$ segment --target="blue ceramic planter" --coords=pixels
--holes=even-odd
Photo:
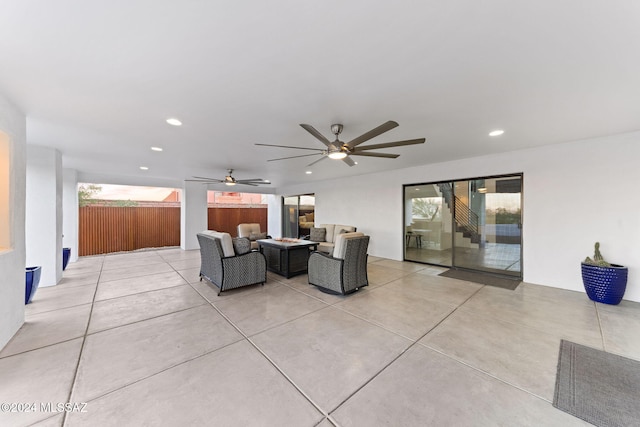
[[[71,252],[71,248],[63,248],[63,271],[65,270],[68,264],[70,257]]]
[[[620,265],[612,264],[611,267],[603,267],[581,263],[583,283],[588,296],[591,300],[602,303],[616,305],[620,303],[625,292],[626,288],[628,273],[628,268]]]
[[[26,275],[25,298],[25,304],[29,304],[31,301],[38,287],[41,275],[41,266],[34,267],[26,267]]]

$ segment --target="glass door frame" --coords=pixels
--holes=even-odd
[[[403,240],[403,259],[404,261],[449,268],[455,268],[464,270],[468,270],[467,268],[456,266],[455,253],[455,242],[456,219],[455,202],[451,211],[452,215],[451,246],[452,250],[451,259],[451,265],[440,264],[432,262],[428,262],[417,260],[407,259],[406,254],[405,234],[406,226],[406,193],[408,187],[413,187],[430,185],[447,184],[451,186],[452,196],[454,193],[454,186],[456,182],[469,182],[481,180],[487,180],[513,177],[520,179],[520,220],[519,224],[520,230],[520,249],[519,253],[520,265],[519,277],[524,278],[523,263],[524,231],[524,175],[521,171],[520,173],[512,173],[496,175],[435,181],[417,183],[403,184],[402,193],[402,201],[403,205],[402,214],[402,231],[401,235]],[[474,269],[470,271],[486,272],[482,270],[477,270]],[[514,275],[503,273],[506,276],[514,277]],[[501,274],[492,272],[491,274]]]

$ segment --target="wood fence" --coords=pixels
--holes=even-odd
[[[180,245],[180,207],[124,207],[86,206],[79,208],[79,252],[80,256],[135,250],[139,249]],[[230,233],[232,237],[236,236],[238,223],[260,223],[262,231],[267,231],[267,206],[258,208],[223,208],[217,207],[208,209],[208,229]]]

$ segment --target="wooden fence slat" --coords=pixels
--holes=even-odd
[[[86,206],[79,208],[79,255],[83,256],[148,248],[180,245],[180,207],[122,207],[100,206]],[[237,224],[242,223],[260,223],[261,230],[267,231],[267,207],[251,208],[216,208],[208,208],[208,229],[223,232],[227,232],[233,237],[237,237]]]

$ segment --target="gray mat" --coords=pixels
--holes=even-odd
[[[560,348],[554,399],[553,405],[559,409],[598,426],[636,426],[640,424],[640,362],[592,348],[562,340]]]
[[[520,279],[499,277],[490,274],[466,271],[465,270],[450,269],[439,274],[439,276],[447,277],[462,280],[513,290],[521,283]]]

